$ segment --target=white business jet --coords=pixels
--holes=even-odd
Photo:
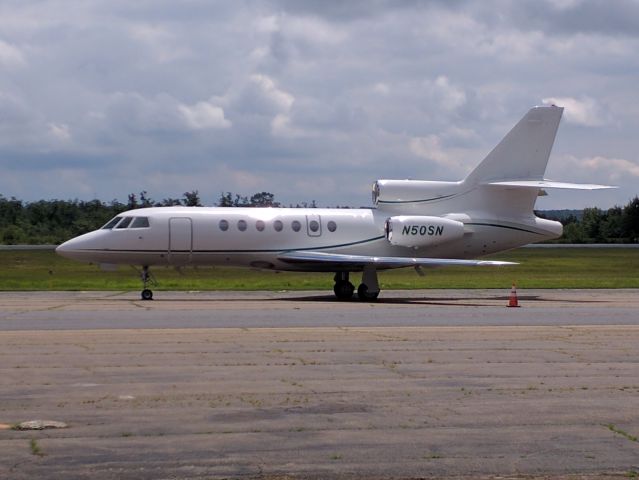
[[[62,256],[90,263],[138,265],[142,267],[142,299],[151,300],[154,293],[148,288],[149,266],[162,265],[181,266],[224,265],[276,270],[326,272],[335,273],[334,293],[338,299],[350,299],[356,289],[349,279],[350,272],[363,272],[357,293],[360,300],[374,301],[380,292],[377,270],[407,267],[429,267],[454,265],[473,266],[500,266],[511,262],[480,260],[474,258],[532,243],[559,237],[562,233],[561,223],[536,217],[533,208],[537,197],[549,188],[592,190],[609,187],[601,185],[561,183],[543,178],[563,109],[555,106],[533,107],[506,136],[466,178],[457,182],[402,180],[378,180],[373,185],[373,209],[156,207],[133,210],[118,215],[100,229],[69,240],[55,250]]]

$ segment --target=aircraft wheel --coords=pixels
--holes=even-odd
[[[341,300],[347,300],[352,298],[355,288],[353,284],[348,281],[336,281],[334,288],[334,292],[337,298]]]
[[[362,301],[373,301],[377,300],[378,297],[380,292],[379,291],[375,292],[369,292],[367,285],[363,284],[360,284],[357,291],[358,295],[358,298]]]
[[[153,292],[149,289],[144,289],[141,293],[141,299],[144,300],[152,300],[153,298]]]

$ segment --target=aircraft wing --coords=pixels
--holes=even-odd
[[[341,254],[311,251],[292,251],[279,254],[278,259],[284,262],[294,264],[314,264],[318,265],[342,267],[363,267],[367,265],[374,265],[383,268],[393,268],[427,266],[493,266],[514,265],[517,263],[504,261],[474,260],[456,259],[394,257],[382,257],[374,256]]]

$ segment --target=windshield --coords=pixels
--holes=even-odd
[[[102,227],[102,229],[112,229],[122,218],[123,217],[117,216],[109,221],[109,222]]]
[[[148,217],[135,217],[132,223],[129,228],[148,228],[149,226],[149,222]]]
[[[126,229],[129,225],[133,219],[133,217],[124,217],[124,219],[114,228],[119,229]]]

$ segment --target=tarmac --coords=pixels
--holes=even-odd
[[[379,303],[338,302],[323,292],[155,292],[155,301],[141,302],[136,292],[0,292],[0,478],[215,478],[385,478],[629,478],[639,474],[639,290],[623,290],[539,290],[518,292],[521,308],[506,308],[509,290],[444,290],[384,291]],[[69,428],[32,431],[13,431],[12,424],[37,419],[65,422]]]

